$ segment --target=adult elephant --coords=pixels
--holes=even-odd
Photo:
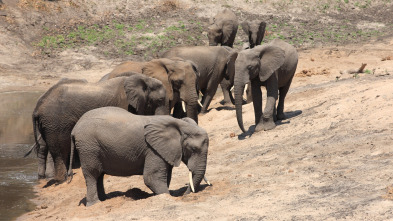
[[[166,106],[169,113],[175,105],[182,107],[181,102],[185,102],[184,108],[186,111],[186,116],[192,118],[198,123],[198,105],[197,82],[199,75],[197,66],[192,62],[178,58],[161,58],[145,62],[127,61],[122,63],[116,67],[108,74],[102,77],[101,81],[123,75],[128,72],[134,72],[141,73],[150,77],[160,80],[163,84],[166,90],[167,95]],[[174,117],[182,117],[180,113],[174,112]]]
[[[223,11],[219,12],[212,18],[211,18],[209,22],[210,24],[208,28],[208,33],[209,45],[212,46],[216,46],[221,43],[221,46],[226,46],[233,47],[233,45],[238,28],[238,21],[236,16],[232,11],[228,9],[224,9]]]
[[[208,107],[216,92],[218,85],[224,78],[230,82],[226,87],[228,92],[234,82],[235,68],[235,63],[237,52],[228,47],[202,46],[193,46],[187,47],[179,47],[173,48],[163,54],[163,57],[169,58],[174,57],[179,57],[194,62],[197,66],[200,74],[198,82],[199,88],[203,94],[202,101],[202,107],[201,111],[202,113],[206,112]]]
[[[168,189],[171,179],[172,168],[179,166],[181,161],[186,164],[190,172],[190,184],[186,192],[194,191],[200,184],[205,175],[209,140],[206,131],[200,127],[190,118],[177,119],[170,116],[139,116],[131,114],[122,109],[114,107],[105,107],[92,110],[83,115],[71,132],[72,148],[71,152],[74,153],[74,147],[78,151],[87,188],[86,207],[105,199],[105,194],[103,180],[104,174],[120,176],[143,175],[145,184],[156,194],[169,193]],[[72,177],[72,166],[67,173]]]
[[[266,23],[262,21],[258,20],[255,20],[251,21],[245,21],[241,23],[241,27],[248,37],[249,41],[247,45],[243,46],[243,49],[248,49],[253,48],[258,45],[261,45],[265,32],[266,27]],[[252,93],[250,84],[251,83],[247,84],[246,92],[247,96],[247,103],[253,102],[252,101]]]
[[[255,131],[275,129],[275,120],[285,119],[284,110],[284,105],[285,97],[288,91],[295,73],[298,61],[298,55],[296,49],[291,45],[279,39],[275,39],[271,43],[261,46],[257,46],[252,49],[246,50],[239,52],[235,65],[236,69],[234,86],[235,94],[236,113],[238,124],[242,131],[245,132],[242,116],[242,96],[245,85],[251,81],[252,93],[256,126]],[[267,99],[264,113],[262,113],[262,97],[261,86],[265,86],[267,91]],[[278,98],[278,90],[280,95],[278,105],[276,110],[276,101]]]
[[[45,93],[39,99],[33,113],[33,123],[35,142],[35,147],[39,157],[38,174],[38,178],[45,178],[45,168],[48,150],[53,158],[55,173],[54,181],[61,182],[65,180],[70,150],[70,135],[74,126],[81,116],[88,111],[96,108],[108,106],[116,106],[137,114],[151,115],[154,114],[169,114],[165,107],[165,100],[166,92],[161,82],[155,79],[140,74],[129,77],[121,77],[98,83],[89,83],[84,80],[62,79]]]

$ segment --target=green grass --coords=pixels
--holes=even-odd
[[[49,53],[63,50],[69,48],[78,48],[86,46],[97,46],[104,45],[108,48],[109,46],[109,51],[106,50],[102,53],[109,56],[114,54],[123,55],[130,55],[138,53],[142,53],[140,48],[144,48],[143,55],[148,57],[159,51],[168,49],[180,43],[191,45],[195,45],[197,41],[202,45],[201,41],[205,38],[202,34],[204,27],[199,21],[196,22],[192,20],[186,22],[180,21],[174,24],[164,27],[160,24],[156,24],[153,20],[140,20],[132,24],[114,20],[104,25],[95,24],[93,25],[80,25],[70,29],[65,33],[60,34],[55,31],[48,28],[43,30],[47,33],[40,40],[34,43],[34,46],[44,51]],[[196,34],[190,36],[189,31],[193,29]]]

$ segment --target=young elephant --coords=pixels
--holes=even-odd
[[[116,106],[137,114],[151,115],[156,114],[170,114],[165,108],[165,90],[161,82],[155,79],[140,74],[129,77],[121,77],[98,83],[89,83],[84,80],[61,79],[57,84],[52,87],[43,95],[39,99],[33,113],[33,123],[34,135],[36,143],[34,146],[39,157],[38,174],[38,178],[45,178],[46,161],[49,150],[53,158],[55,174],[54,178],[57,182],[61,182],[65,180],[70,150],[70,135],[74,126],[81,116],[88,111],[96,108],[108,106]]]
[[[79,154],[81,165],[87,188],[87,206],[91,206],[100,200],[104,200],[105,196],[103,180],[104,174],[120,176],[143,175],[145,184],[156,194],[169,193],[168,189],[171,179],[172,168],[179,165],[181,161],[186,164],[190,172],[190,185],[185,193],[195,192],[205,175],[209,140],[206,131],[198,126],[191,118],[178,119],[168,116],[142,116],[134,115],[120,108],[112,107],[104,107],[89,111],[83,115],[74,128],[71,134],[72,145],[71,150],[71,162],[75,147]],[[68,174],[72,177],[72,167],[70,166]]]
[[[263,39],[265,33],[266,23],[262,21],[256,20],[252,21],[245,21],[241,23],[241,26],[243,30],[247,35],[249,40],[249,48],[253,48],[258,45],[260,45]]]
[[[242,51],[238,53],[235,65],[235,78],[234,83],[235,97],[236,115],[239,127],[245,133],[242,116],[242,97],[244,88],[247,83],[251,82],[252,93],[256,126],[255,131],[275,129],[275,120],[285,119],[284,110],[284,104],[285,98],[290,86],[297,67],[298,59],[298,55],[296,49],[291,45],[279,39],[276,39],[268,44],[257,46],[252,49]],[[263,114],[262,112],[262,99],[261,86],[265,86],[267,91],[267,103]],[[279,102],[276,110],[276,101],[279,95]]]
[[[220,12],[214,17],[210,19],[210,25],[208,28],[208,33],[209,45],[212,46],[216,46],[221,43],[221,46],[226,46],[233,47],[233,45],[236,35],[238,28],[238,21],[236,16],[232,11],[228,9],[224,9],[224,10]]]

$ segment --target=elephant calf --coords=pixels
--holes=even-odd
[[[156,194],[167,193],[171,179],[172,168],[179,165],[181,161],[186,164],[190,172],[190,185],[187,190],[188,193],[198,187],[205,174],[209,140],[206,131],[200,127],[190,118],[177,119],[169,116],[140,116],[132,114],[123,109],[115,107],[104,107],[89,111],[82,116],[71,132],[71,163],[73,158],[75,147],[78,152],[80,158],[82,170],[86,181],[87,191],[87,207],[105,199],[103,180],[104,174],[120,176],[143,175],[145,184]],[[72,177],[72,169],[70,165],[68,174]]]

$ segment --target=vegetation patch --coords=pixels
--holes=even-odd
[[[159,23],[160,21],[153,18],[148,19],[142,19],[135,21],[125,21],[113,20],[96,24],[83,24],[63,30],[43,28],[44,35],[37,41],[32,44],[44,54],[55,54],[66,49],[74,49],[86,46],[95,46],[97,51],[107,56],[113,57],[128,55],[141,55],[147,58],[152,57],[156,57],[158,52],[166,50],[177,45],[200,45],[204,44],[202,40],[207,37],[202,35],[203,27],[201,23],[193,20],[180,21],[163,26]]]

